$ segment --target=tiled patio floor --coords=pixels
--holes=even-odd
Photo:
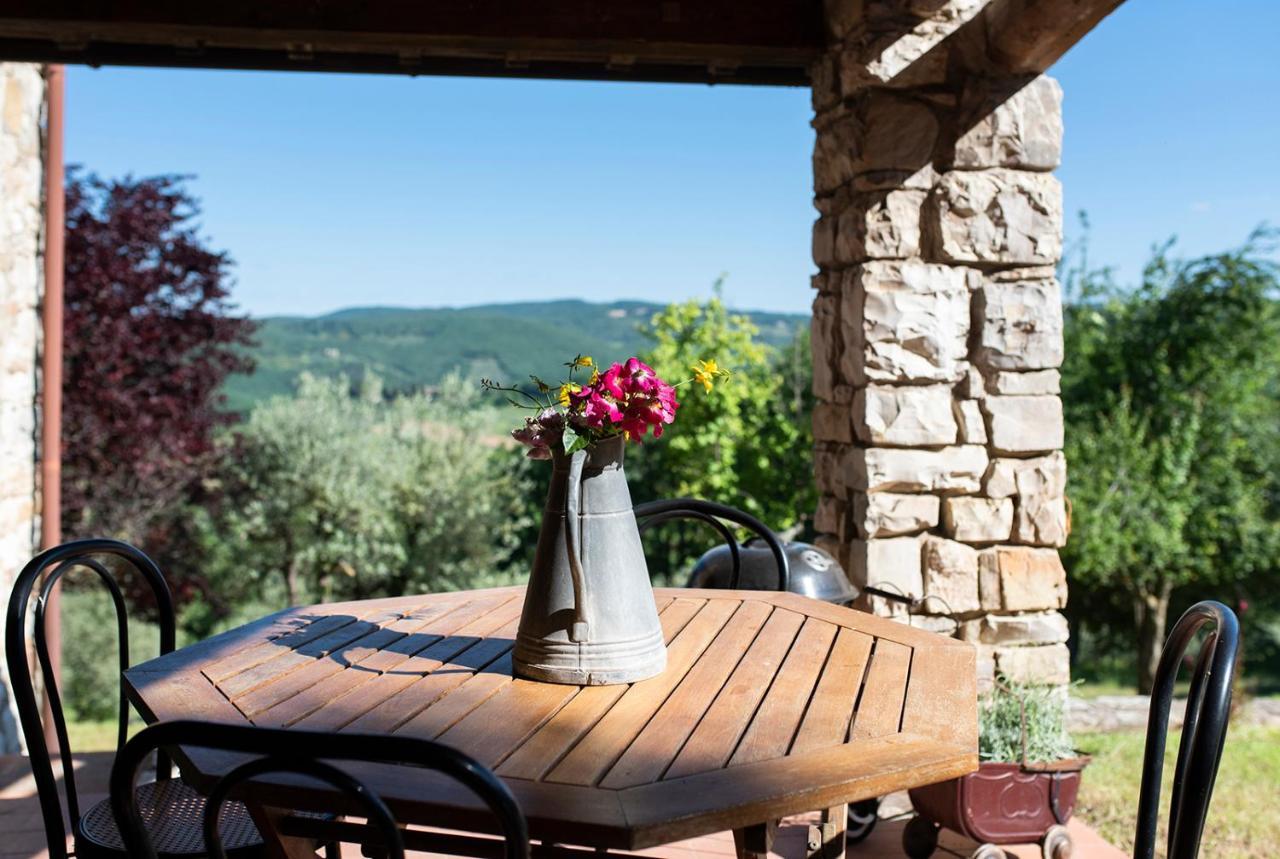
[[[29,770],[23,757],[0,757],[0,859],[46,859],[47,855],[39,811]],[[677,859],[731,857],[735,856],[732,836],[728,832],[677,843],[631,855]],[[867,841],[849,848],[847,855],[850,859],[901,859],[900,839],[904,816],[882,821]],[[77,756],[76,780],[80,788],[82,805],[86,807],[104,797],[111,757],[107,752]],[[1075,845],[1074,859],[1123,859],[1124,854],[1106,843],[1093,831],[1074,819],[1069,826]],[[802,818],[791,818],[784,821],[779,831],[773,854],[781,859],[803,858],[808,822]],[[967,856],[974,844],[945,832],[942,846],[936,855],[940,857]],[[1008,855],[1033,859],[1041,855],[1037,846],[1008,847]],[[358,848],[344,849],[343,858],[359,859]],[[429,859],[426,854],[413,854],[416,859]]]

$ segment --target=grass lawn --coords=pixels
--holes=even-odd
[[[1280,727],[1244,726],[1230,728],[1202,843],[1202,854],[1217,859],[1237,859],[1280,856],[1280,815],[1276,814],[1277,787],[1280,783]],[[1091,766],[1085,771],[1076,813],[1113,844],[1130,851],[1134,832],[1144,738],[1141,732],[1075,735],[1076,746],[1095,757]],[[1170,733],[1166,756],[1158,856],[1163,854],[1168,793],[1172,777],[1178,734]]]

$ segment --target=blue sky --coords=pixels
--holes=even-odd
[[[71,67],[68,75],[67,158],[103,175],[193,174],[191,189],[204,202],[203,232],[237,261],[235,299],[252,314],[319,313],[350,305],[387,304],[430,306],[563,297],[674,300],[707,293],[716,276],[727,271],[726,295],[738,307],[804,312],[809,306],[812,134],[807,90],[796,89],[449,79]],[[1051,70],[1064,86],[1066,139],[1061,177],[1067,212],[1088,211],[1092,225],[1091,258],[1116,267],[1123,282],[1135,278],[1152,243],[1176,234],[1184,254],[1205,253],[1236,245],[1261,221],[1280,224],[1280,173],[1272,167],[1280,145],[1280,60],[1273,43],[1280,26],[1280,4],[1257,0],[1129,0]],[[1079,235],[1074,214],[1068,214],[1068,241]]]

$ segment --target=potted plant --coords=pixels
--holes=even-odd
[[[909,791],[917,815],[908,822],[903,834],[904,852],[913,859],[929,857],[937,846],[939,828],[946,827],[980,843],[971,859],[998,859],[1006,854],[994,845],[1039,842],[1045,859],[1069,859],[1073,848],[1065,826],[1074,810],[1082,770],[1090,758],[1078,755],[1065,728],[1065,690],[1061,687],[1012,683],[999,677],[992,690],[980,699],[979,726],[979,770],[957,779]]]
[[[509,401],[531,413],[511,435],[527,447],[529,458],[551,460],[552,476],[513,654],[513,669],[520,676],[546,682],[586,685],[633,683],[660,673],[666,665],[666,650],[623,467],[626,444],[641,443],[649,434],[658,439],[677,416],[679,387],[695,382],[709,392],[724,372],[713,360],[696,362],[689,378],[670,384],[636,356],[600,369],[591,357],[579,355],[567,364],[567,378],[553,385],[531,376],[532,390],[482,381],[486,388],[504,393]]]

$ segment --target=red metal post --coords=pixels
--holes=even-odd
[[[43,549],[55,546],[61,541],[61,428],[63,369],[63,311],[65,224],[64,155],[63,143],[64,121],[64,67],[50,64],[46,69],[46,113],[44,176],[44,207],[45,211],[42,380],[41,397],[41,541]],[[55,682],[61,678],[61,639],[60,586],[51,592],[46,616],[50,658]],[[46,742],[52,751],[58,744],[51,719],[45,718]]]

